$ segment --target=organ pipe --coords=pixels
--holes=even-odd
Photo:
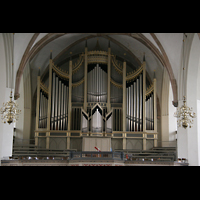
[[[99,64],[97,64],[88,74],[88,102],[105,102],[108,100],[106,99],[107,93],[107,73],[101,68]]]
[[[137,78],[128,83],[127,84],[126,92],[127,102],[126,100],[127,106],[126,105],[127,110],[126,125],[126,130],[129,131],[143,131],[143,74],[140,74]]]
[[[44,93],[44,92],[41,91],[40,94],[40,99],[39,114],[39,128],[46,128],[47,126],[47,113],[48,103],[48,99]]]
[[[155,88],[155,84],[153,85],[147,90],[146,101],[146,130],[155,130],[154,124],[155,122],[155,112],[154,114],[155,110],[154,106],[155,104],[155,99],[154,95],[155,96],[154,92]]]

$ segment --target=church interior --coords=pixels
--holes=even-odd
[[[200,166],[200,127],[198,122],[200,115],[200,92],[198,88],[200,84],[200,33],[0,33],[0,112],[1,116],[0,129],[0,166],[7,166]]]

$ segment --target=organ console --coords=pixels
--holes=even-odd
[[[95,136],[99,136],[117,138],[143,138],[143,149],[145,149],[145,141],[153,134],[154,146],[157,146],[157,120],[156,97],[156,80],[154,79],[151,85],[146,85],[146,65],[145,60],[137,70],[127,73],[127,66],[126,61],[120,62],[115,55],[111,54],[111,48],[108,46],[108,52],[104,51],[88,51],[85,46],[85,53],[80,54],[76,63],[72,63],[72,60],[69,61],[69,68],[64,70],[54,64],[53,60],[50,58],[49,71],[49,83],[48,87],[43,84],[38,75],[37,90],[36,119],[35,142],[37,146],[39,137],[46,137],[46,148],[49,148],[49,137],[57,135],[68,138],[68,149],[69,145],[70,137]],[[129,71],[131,70],[129,65]]]

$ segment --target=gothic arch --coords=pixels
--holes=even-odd
[[[96,34],[92,34],[88,37],[95,37],[97,36],[110,37],[106,35],[109,35],[116,34],[129,36],[139,41],[152,51],[156,57],[157,57],[164,67],[166,67],[169,75],[172,86],[174,99],[173,102],[174,106],[178,106],[177,89],[177,85],[176,80],[174,77],[173,71],[170,63],[166,53],[160,42],[154,33],[151,33],[151,35],[159,47],[162,53],[162,55],[156,46],[141,33],[137,33],[133,34],[129,33],[108,33],[110,34],[104,33],[98,33]],[[32,58],[46,45],[50,42],[68,33],[50,33],[45,36],[40,40],[32,47],[35,41],[38,36],[38,33],[35,33],[29,43],[23,56],[16,75],[15,94],[15,99],[18,99],[20,94],[19,93],[19,87],[22,74],[23,74],[24,68],[27,62]],[[117,45],[122,45],[119,41]],[[125,49],[130,52],[132,52],[127,48]]]

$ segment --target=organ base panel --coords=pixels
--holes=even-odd
[[[91,137],[93,138],[87,137],[83,137],[82,142],[82,151],[96,151],[95,147],[96,147],[101,151],[111,151],[111,138],[103,138]]]
[[[126,139],[142,140],[143,150],[147,147],[147,140],[153,141],[153,146],[157,146],[157,111],[156,104],[156,80],[154,79],[152,83],[148,85],[146,83],[146,65],[144,61],[138,69],[134,70],[124,62],[117,61],[116,55],[111,54],[111,47],[108,48],[108,52],[104,51],[88,51],[85,46],[85,53],[80,54],[78,60],[71,59],[67,68],[63,69],[55,65],[52,59],[50,59],[49,70],[49,82],[48,86],[43,83],[38,75],[37,92],[36,121],[35,138],[35,144],[41,147],[41,144],[47,148],[51,148],[52,139],[57,138],[64,138],[65,141],[63,147],[70,149],[72,138],[83,138],[83,142],[82,146],[84,151],[92,151],[92,146],[96,145],[101,147],[104,151],[110,151],[111,145],[111,138],[122,139],[122,149],[127,149]]]

